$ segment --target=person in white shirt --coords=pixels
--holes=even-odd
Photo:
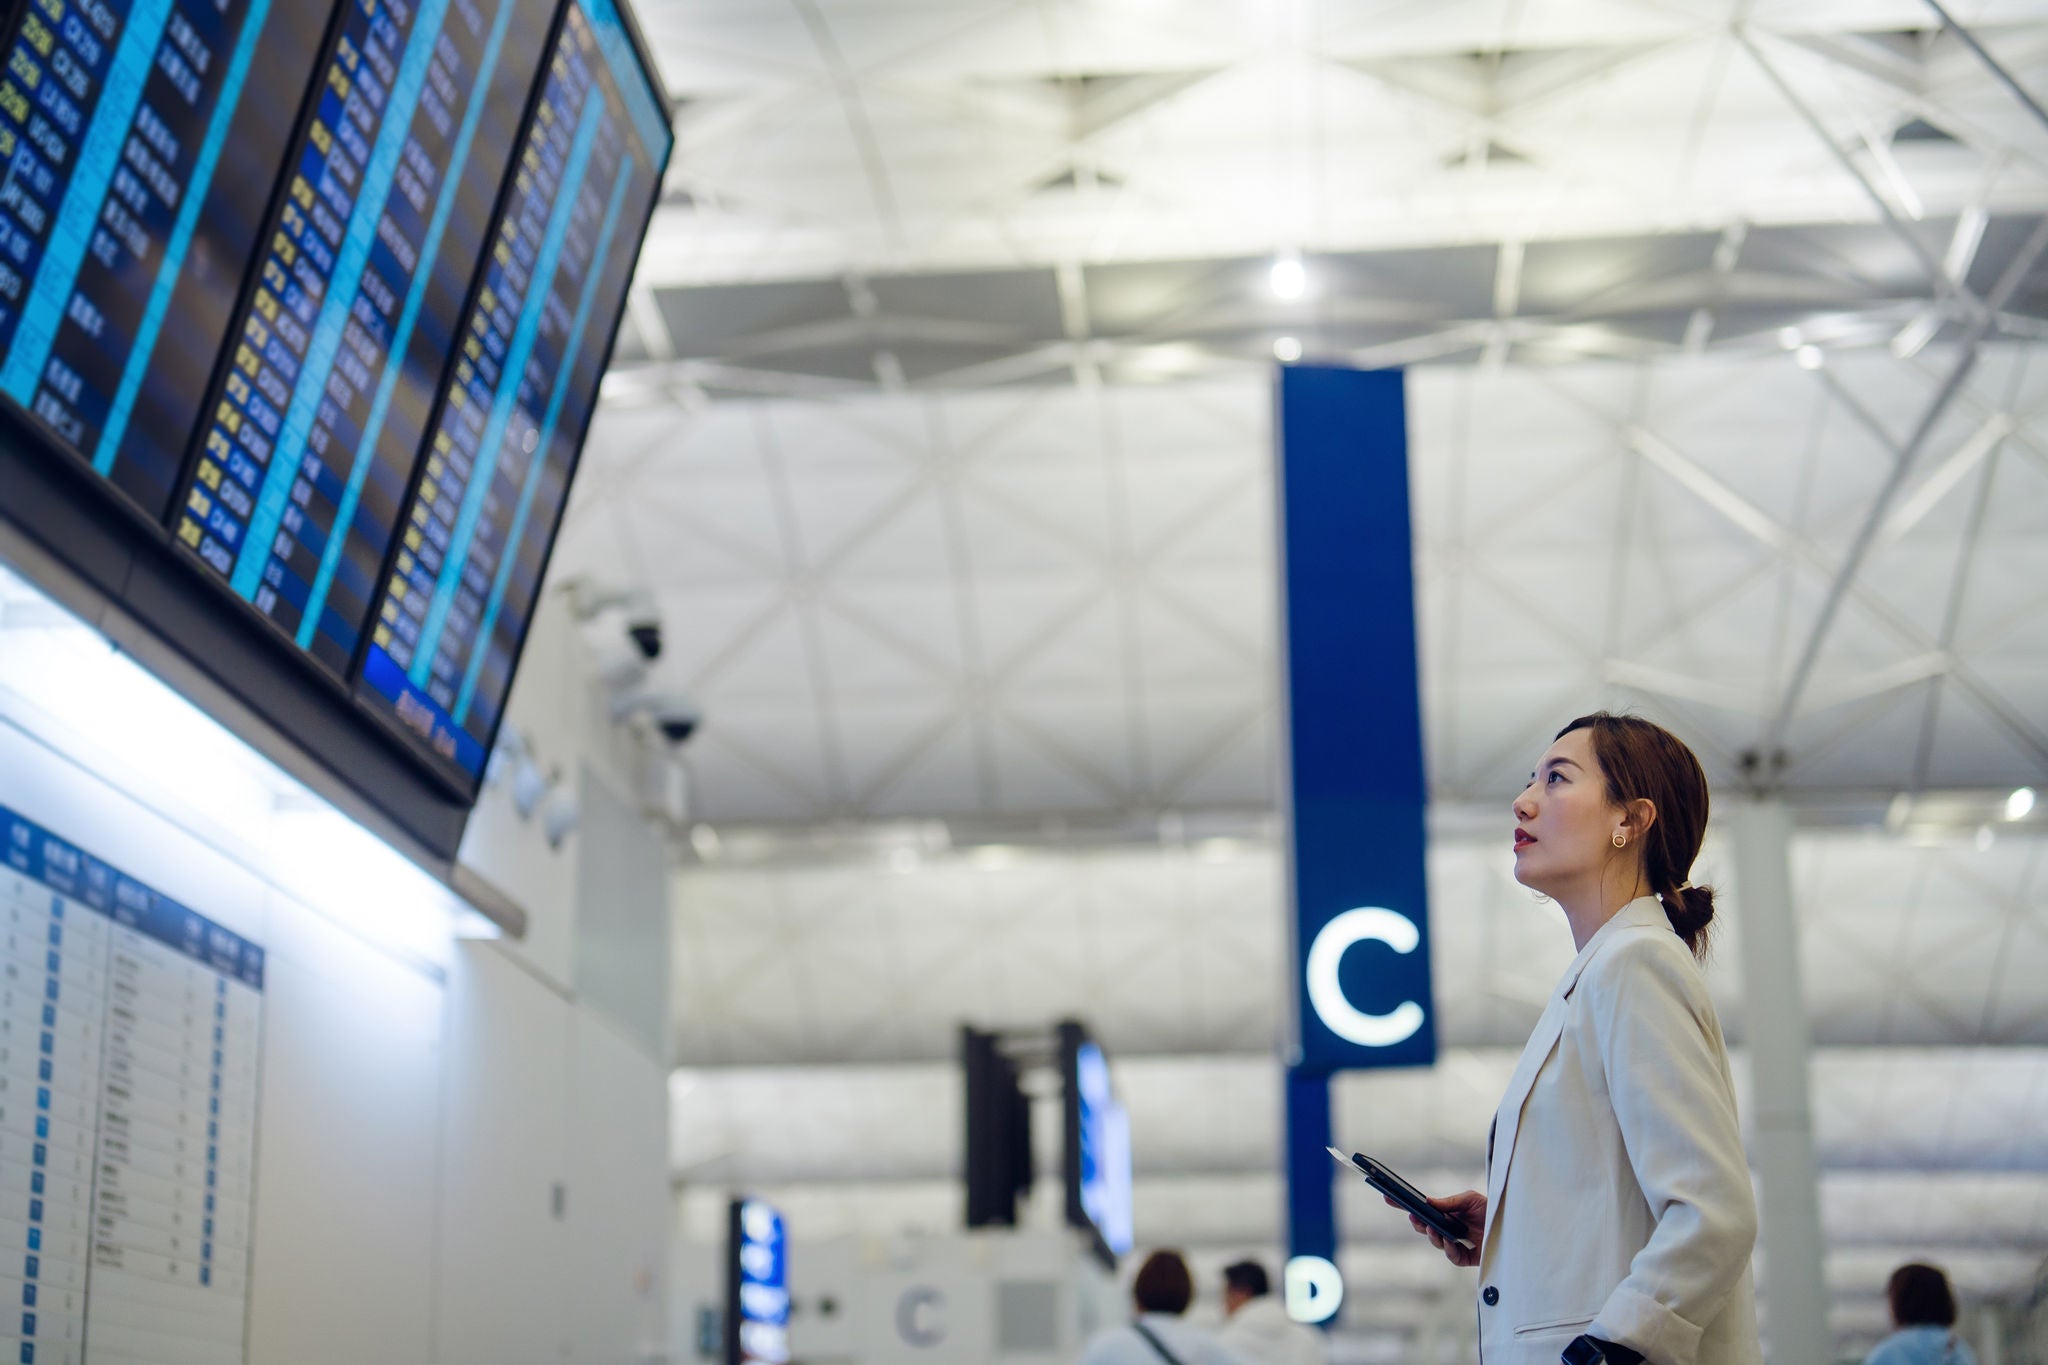
[[[1132,1289],[1136,1314],[1132,1323],[1106,1330],[1091,1339],[1080,1358],[1080,1365],[1248,1365],[1219,1344],[1212,1334],[1181,1319],[1193,1298],[1193,1280],[1183,1256],[1175,1250],[1154,1251],[1138,1270]]]
[[[1225,1267],[1223,1296],[1227,1321],[1219,1337],[1225,1348],[1252,1365],[1327,1365],[1328,1351],[1322,1334],[1291,1319],[1280,1302],[1272,1295],[1269,1277],[1264,1267],[1255,1260],[1245,1260]]]

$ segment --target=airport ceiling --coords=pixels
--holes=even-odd
[[[1276,1243],[1278,952],[1270,407],[1274,356],[1407,367],[1436,932],[1478,976],[1445,994],[1446,1062],[1425,1075],[1344,1080],[1340,1123],[1442,1181],[1472,1179],[1484,1117],[1569,940],[1507,880],[1497,814],[1559,722],[1597,703],[1670,721],[1699,746],[1724,800],[1757,783],[1791,793],[1837,1343],[1848,1349],[1879,1331],[1882,1274],[1905,1254],[1938,1254],[1975,1296],[2023,1289],[2048,1250],[2048,1049],[2048,875],[2041,815],[2005,822],[2004,795],[2048,767],[2048,126],[1921,0],[643,0],[636,6],[679,109],[679,141],[553,570],[653,592],[670,642],[651,683],[700,701],[706,720],[686,751],[696,829],[678,846],[676,1168],[686,1190],[762,1189],[821,1232],[951,1226],[958,1215],[950,1047],[960,1020],[1031,1028],[1079,1012],[1116,1052],[1137,1125],[1140,1233],[1219,1255]],[[1346,1350],[1383,1359],[1464,1311],[1444,1268],[1350,1213],[1352,1276],[1406,1287],[1363,1310]],[[1954,3],[1951,11],[2026,90],[2048,90],[2048,2]],[[1713,971],[1733,1035],[1743,1032],[1737,957],[1725,943]],[[1298,255],[1307,287],[1278,298],[1270,266]]]

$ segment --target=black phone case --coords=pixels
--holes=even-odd
[[[1354,1153],[1351,1159],[1370,1185],[1434,1229],[1446,1239],[1470,1244],[1471,1234],[1462,1220],[1429,1204],[1425,1196],[1389,1168],[1362,1154]]]

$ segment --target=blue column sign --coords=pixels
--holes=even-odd
[[[726,1365],[760,1362],[764,1365],[786,1365],[790,1358],[788,1331],[790,1304],[787,1280],[787,1228],[779,1211],[759,1199],[735,1199],[731,1204],[729,1286],[726,1320]]]
[[[1332,1177],[1329,1076],[1345,1069],[1433,1065],[1436,1049],[1425,882],[1425,777],[1420,716],[1403,374],[1292,365],[1280,371],[1276,440],[1283,633],[1284,705],[1293,1018],[1286,1105],[1290,1257],[1286,1274],[1287,1309],[1300,1321],[1329,1322],[1342,1302]]]
[[[1296,366],[1281,371],[1278,426],[1288,783],[1295,1020],[1292,1065],[1323,1074],[1346,1069],[1433,1064],[1436,1051],[1426,909],[1424,812],[1426,796],[1420,718],[1404,399],[1401,374]]]

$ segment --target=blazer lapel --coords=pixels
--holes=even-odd
[[[1490,1140],[1486,1187],[1487,1209],[1485,1244],[1490,1244],[1493,1226],[1498,1215],[1523,1109],[1535,1080],[1556,1047],[1565,1022],[1569,1000],[1590,961],[1619,926],[1665,921],[1661,903],[1651,896],[1630,903],[1601,927],[1569,966],[1540,1016],[1503,1096]]]
[[[1490,1242],[1492,1229],[1499,1212],[1507,1172],[1511,1161],[1522,1110],[1535,1080],[1560,1038],[1565,1016],[1565,987],[1561,986],[1549,1000],[1522,1054],[1497,1111],[1491,1143],[1486,1186],[1487,1206],[1486,1231],[1481,1247]]]

